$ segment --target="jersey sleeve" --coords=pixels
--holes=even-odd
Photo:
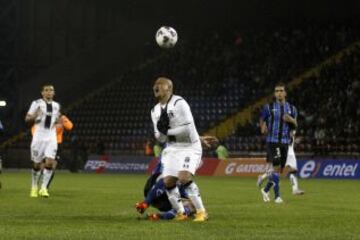
[[[182,122],[183,125],[192,123],[193,121],[193,119],[190,107],[187,102],[183,99],[182,99],[178,101],[175,106],[179,112],[182,117],[183,117]]]
[[[268,104],[264,106],[263,107],[260,113],[260,117],[263,121],[267,121],[267,120],[270,116],[270,109]]]
[[[190,135],[191,127],[190,127],[193,123],[193,119],[190,107],[185,100],[180,100],[182,101],[179,101],[178,105],[174,105],[176,106],[176,112],[177,110],[179,116],[181,116],[181,121],[179,121],[180,125],[179,125],[174,128],[170,128],[168,131],[168,135],[171,136],[180,136],[185,134],[186,135]]]
[[[36,112],[39,106],[37,102],[35,101],[33,101],[27,113],[27,114],[34,115]]]

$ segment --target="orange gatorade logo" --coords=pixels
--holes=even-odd
[[[256,176],[267,171],[269,167],[264,158],[240,158],[238,159],[224,160],[220,162],[216,170],[214,175],[219,176]]]

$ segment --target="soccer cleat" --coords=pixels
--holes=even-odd
[[[195,217],[193,221],[196,222],[203,222],[207,220],[208,220],[208,213],[207,215],[206,211],[197,211],[197,214],[196,212]]]
[[[39,192],[39,196],[46,198],[48,198],[50,196],[47,189],[45,188],[41,188]]]
[[[262,187],[261,192],[263,199],[264,202],[270,202],[270,200],[269,193],[264,191],[264,187],[263,189]]]
[[[293,193],[291,194],[296,195],[301,195],[305,194],[305,191],[298,189],[291,192]]]
[[[33,187],[31,188],[30,197],[35,198],[39,197],[38,196],[38,189],[35,187]]]
[[[257,182],[256,183],[257,187],[259,187],[260,188],[264,180],[262,176],[263,175],[258,175]]]
[[[152,221],[155,221],[160,220],[160,215],[155,213],[151,213],[153,214],[148,214],[148,219]]]
[[[284,203],[283,202],[283,201],[281,197],[277,197],[274,202],[278,204]]]
[[[139,202],[135,204],[135,207],[137,211],[141,214],[143,214],[149,206],[148,205],[147,203],[143,202]]]
[[[183,221],[188,219],[186,218],[188,218],[186,214],[182,213],[177,213],[175,217],[174,218],[175,221]]]

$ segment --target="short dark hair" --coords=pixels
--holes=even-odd
[[[279,82],[274,86],[274,90],[276,87],[283,87],[284,89],[285,90],[286,90],[286,86],[285,83],[281,82]]]
[[[54,86],[53,85],[49,83],[50,84],[46,84],[42,85],[41,89],[41,93],[43,91],[45,87],[53,87],[54,89]]]

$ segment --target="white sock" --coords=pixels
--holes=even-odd
[[[298,181],[296,175],[294,173],[290,173],[290,174],[289,176],[292,187],[292,191],[294,191],[298,190]]]
[[[261,181],[264,181],[266,179],[272,174],[273,170],[272,168],[269,168],[266,172],[260,175]]]
[[[183,204],[180,197],[180,193],[178,188],[177,186],[170,190],[167,189],[166,192],[169,200],[172,206],[177,212],[178,213],[183,213],[185,212]]]
[[[261,177],[262,182],[263,181],[269,176],[267,172],[263,173],[261,176],[260,174]]]
[[[33,168],[32,170],[32,188],[38,188],[39,179],[41,175],[41,170],[35,171]]]
[[[43,179],[42,183],[41,188],[47,188],[47,186],[50,180],[53,170],[50,170],[45,168],[43,171]]]
[[[202,199],[200,194],[199,189],[195,182],[193,182],[188,186],[187,186],[185,190],[197,211],[205,211],[205,210]]]

